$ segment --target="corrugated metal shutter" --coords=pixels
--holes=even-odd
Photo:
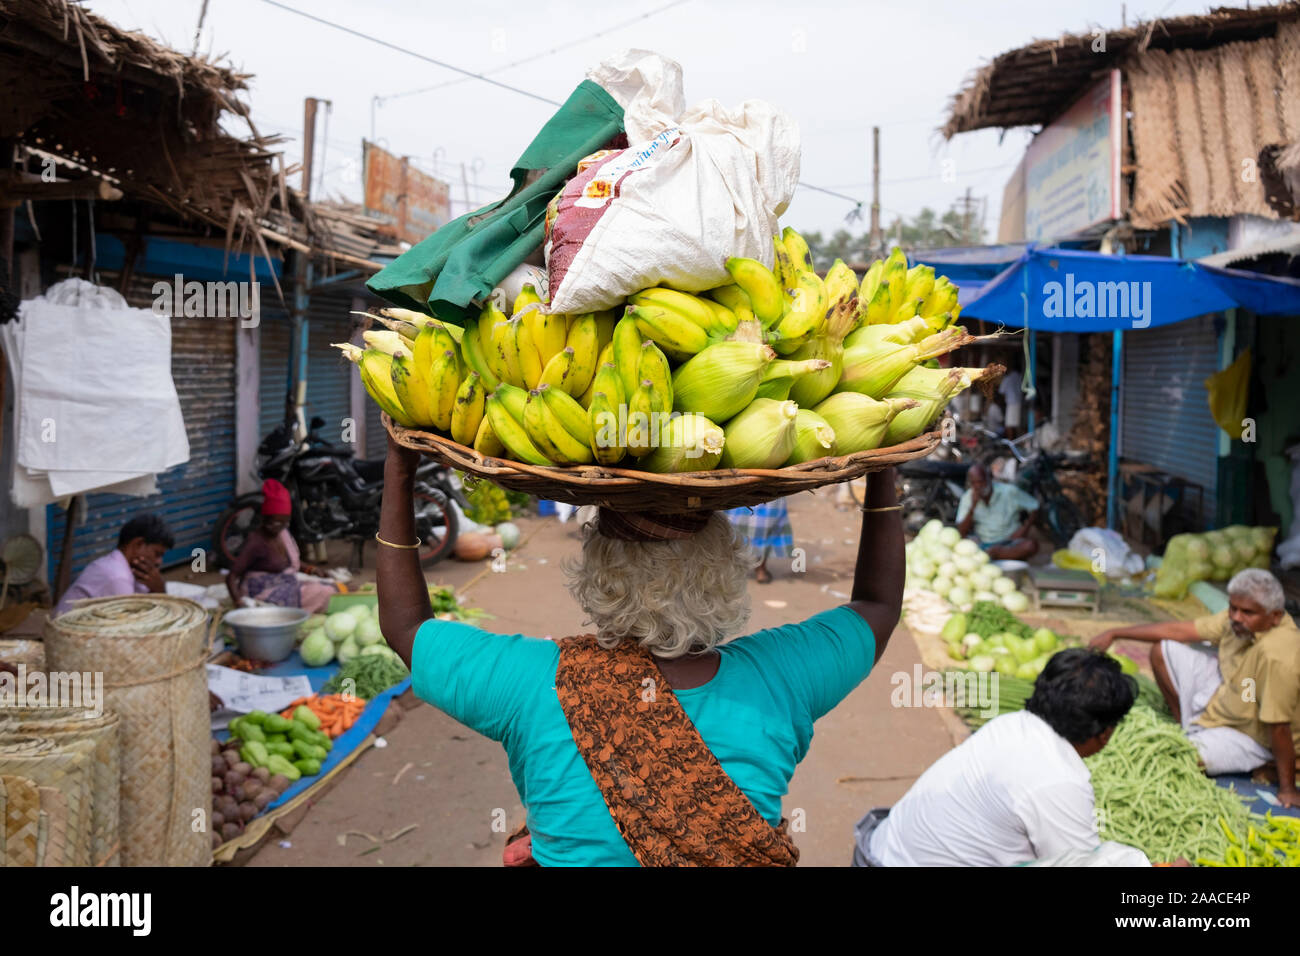
[[[352,295],[317,295],[312,296],[308,335],[309,341],[307,402],[306,414],[309,421],[314,416],[321,416],[326,422],[321,434],[330,442],[341,443],[342,421],[351,414],[350,383],[351,365],[332,344],[350,341],[353,325],[350,313]]]
[[[365,458],[384,458],[387,453],[387,434],[381,421],[381,410],[375,402],[367,396],[365,405],[366,411],[366,437]]]
[[[175,538],[175,546],[165,557],[166,564],[189,560],[193,547],[208,548],[215,519],[234,496],[236,451],[235,320],[179,317],[172,320],[172,375],[179,398],[190,447],[190,461],[158,477],[159,494],[146,498],[101,494],[87,496],[84,503],[85,523],[74,528],[72,567],[73,577],[93,559],[115,547],[120,528],[134,513],[156,511],[167,521]],[[56,572],[64,535],[65,511],[51,504],[47,510],[48,571],[52,581]],[[137,276],[126,296],[131,305],[147,308],[153,303],[152,278]]]
[[[284,421],[286,393],[290,358],[291,334],[290,320],[282,310],[271,311],[264,306],[259,329],[259,435],[264,436]]]
[[[1219,349],[1212,316],[1205,316],[1167,326],[1130,332],[1124,336],[1124,372],[1122,402],[1121,453],[1124,458],[1154,466],[1170,474],[1201,485],[1205,491],[1203,519],[1208,527],[1214,522],[1218,459],[1218,429],[1210,414],[1204,380],[1217,371]]]

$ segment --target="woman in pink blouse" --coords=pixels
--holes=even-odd
[[[323,583],[299,582],[298,572],[323,575],[316,567],[301,562],[298,547],[288,529],[292,508],[289,492],[280,482],[269,478],[263,485],[263,502],[259,526],[253,528],[231,567],[227,580],[227,586],[233,601],[238,606],[245,597],[265,603],[289,607],[300,607],[312,613],[322,612],[336,588]]]

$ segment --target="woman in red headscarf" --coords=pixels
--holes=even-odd
[[[263,501],[260,523],[252,530],[232,565],[227,580],[227,586],[233,601],[238,605],[246,597],[265,603],[289,607],[300,607],[312,613],[322,612],[335,590],[332,586],[322,583],[299,581],[298,573],[322,574],[316,567],[301,562],[298,547],[288,529],[292,508],[289,492],[280,482],[270,478],[263,483]]]

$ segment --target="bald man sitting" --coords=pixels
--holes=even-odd
[[[957,527],[963,536],[973,536],[993,560],[1007,559],[1026,560],[1038,552],[1038,544],[1029,534],[1038,513],[1039,501],[1013,484],[993,480],[986,467],[978,462],[969,468],[967,475],[968,487],[960,500],[957,517]]]

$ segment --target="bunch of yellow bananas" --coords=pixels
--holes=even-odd
[[[927,428],[954,394],[999,368],[934,371],[921,363],[976,340],[954,323],[958,312],[956,287],[926,266],[910,268],[900,250],[873,264],[862,281],[839,259],[823,277],[815,271],[807,242],[788,227],[773,239],[775,269],[753,259],[733,258],[724,263],[732,282],[699,294],[661,287],[636,292],[621,308],[575,316],[551,314],[533,286],[525,286],[507,314],[492,300],[463,329],[408,310],[388,309],[373,317],[382,328],[364,332],[365,347],[338,345],[357,364],[368,392],[399,425],[434,429],[483,454],[541,466],[622,465],[658,472],[702,471],[718,467],[771,468],[903,442]]]

